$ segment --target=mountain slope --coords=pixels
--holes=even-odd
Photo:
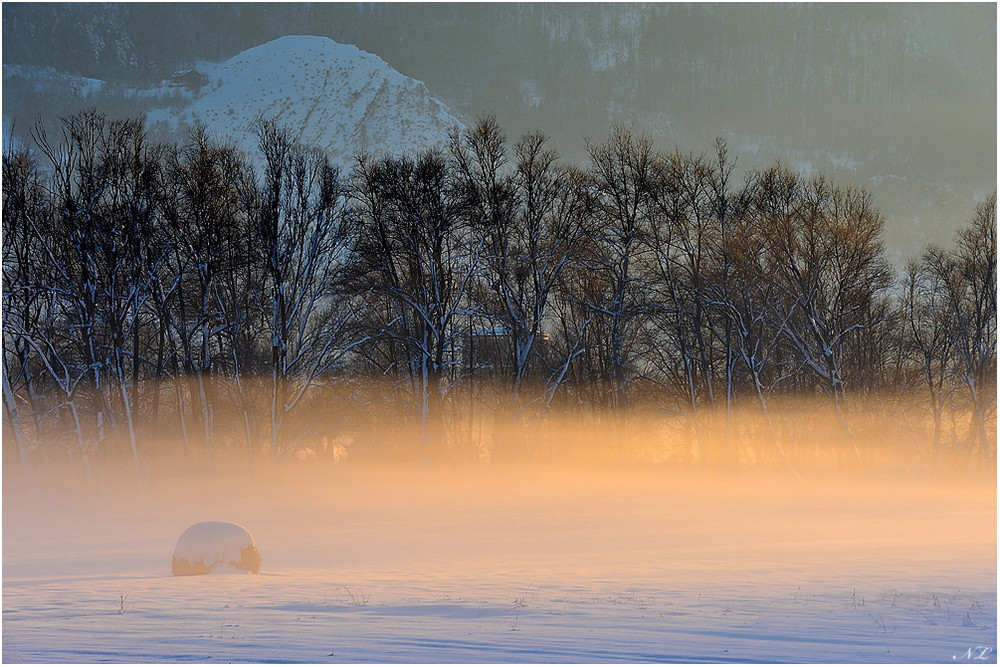
[[[249,154],[256,153],[256,139],[251,128],[257,117],[274,118],[279,124],[287,127],[305,144],[323,149],[336,161],[346,165],[362,150],[373,154],[411,152],[442,145],[450,129],[463,123],[441,102],[431,96],[423,83],[400,74],[378,57],[323,37],[286,36],[243,52],[220,64],[200,64],[194,68],[202,83],[192,102],[178,110],[162,108],[146,114],[151,129],[176,133],[198,122],[204,123],[211,134],[227,138]]]
[[[5,3],[3,9],[4,117],[25,130],[39,117],[52,131],[59,117],[93,105],[115,116],[149,111],[149,96],[113,95],[116,88],[152,85],[201,60],[219,62],[286,34],[317,34],[376,53],[399,72],[424,82],[437,97],[468,118],[486,111],[494,114],[509,137],[541,129],[567,162],[586,163],[586,139],[601,140],[616,121],[648,134],[660,148],[704,151],[718,135],[727,140],[741,172],[780,160],[807,173],[824,173],[838,184],[868,188],[887,219],[887,241],[902,262],[929,241],[948,243],[979,202],[996,187],[996,4],[988,3],[763,4],[759,3],[230,3]],[[63,87],[37,84],[49,72],[107,82],[107,91],[86,101]],[[351,139],[371,146],[376,139],[394,150],[407,149],[381,130]],[[161,108],[191,94],[160,88]],[[208,108],[209,120],[230,108],[225,100]],[[275,90],[276,101],[290,93]],[[344,118],[345,132],[356,126]]]

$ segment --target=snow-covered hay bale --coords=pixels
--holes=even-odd
[[[259,573],[261,557],[255,545],[252,535],[243,527],[235,523],[211,521],[192,525],[182,533],[177,542],[172,559],[172,574],[176,576],[206,574],[212,572],[244,572]]]

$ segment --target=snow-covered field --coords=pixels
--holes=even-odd
[[[800,480],[757,475],[718,477],[650,470],[566,470],[488,466],[445,469],[344,464],[320,468],[297,464],[251,474],[161,476],[140,494],[110,476],[89,490],[62,480],[36,480],[30,487],[5,466],[3,493],[3,662],[172,662],[176,661],[409,662],[992,662],[997,662],[996,476],[943,479],[928,475],[902,479],[868,473]],[[228,520],[250,529],[263,559],[261,573],[171,577],[171,555],[179,535],[194,522]]]

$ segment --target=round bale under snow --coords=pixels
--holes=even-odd
[[[194,524],[184,531],[177,541],[172,560],[172,574],[176,576],[206,574],[212,572],[244,572],[259,573],[261,557],[255,545],[252,535],[243,527],[235,523],[211,521]]]

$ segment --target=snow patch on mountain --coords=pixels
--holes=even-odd
[[[463,123],[443,103],[431,96],[424,83],[402,75],[377,56],[323,37],[286,36],[246,51],[220,64],[201,63],[194,68],[205,80],[192,102],[178,109],[155,109],[146,115],[150,126],[175,132],[202,122],[211,134],[226,138],[250,155],[257,153],[257,140],[251,127],[258,117],[272,118],[292,131],[304,144],[325,150],[336,161],[347,166],[362,151],[377,155],[409,153],[443,145],[450,129]]]

